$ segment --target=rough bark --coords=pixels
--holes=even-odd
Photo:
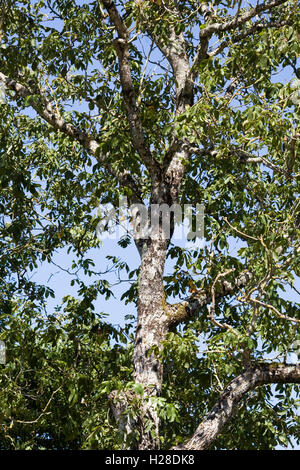
[[[138,290],[138,320],[133,358],[134,372],[135,381],[143,385],[145,392],[145,398],[140,417],[140,449],[154,449],[159,447],[159,421],[156,410],[152,405],[150,399],[160,394],[162,383],[163,367],[155,352],[150,353],[151,349],[160,348],[168,329],[168,312],[166,306],[163,279],[164,268],[168,245],[170,239],[160,225],[158,233],[154,234],[150,224],[147,239],[139,238],[136,242],[141,258],[141,263]],[[161,168],[151,154],[146,141],[139,117],[139,112],[132,83],[127,29],[113,2],[105,0],[103,3],[107,10],[111,21],[115,26],[118,33],[118,39],[114,42],[117,53],[122,90],[133,143],[143,162],[150,172],[152,180],[152,186],[150,203],[159,205],[164,204],[172,205],[177,202],[188,154],[187,150],[180,144],[175,145],[173,151],[169,152],[167,163]],[[172,36],[169,46],[159,45],[166,55],[173,69],[177,84],[176,89],[176,113],[179,114],[192,104],[193,98],[193,85],[189,77],[189,62],[185,48],[185,41],[182,34],[178,36],[172,30]],[[152,423],[151,430],[146,432],[146,427],[150,419]],[[157,432],[154,438],[152,431]]]
[[[135,381],[143,385],[146,393],[146,398],[142,412],[142,427],[145,428],[149,419],[152,421],[152,430],[155,429],[157,436],[153,437],[150,432],[142,432],[139,447],[141,449],[151,449],[159,447],[158,435],[159,431],[159,421],[156,411],[151,405],[149,401],[149,397],[160,395],[161,391],[163,368],[161,363],[154,351],[150,353],[151,348],[160,348],[165,336],[167,332],[167,317],[165,311],[165,297],[163,283],[163,276],[166,253],[166,246],[167,242],[163,240],[153,240],[149,239],[146,243],[142,251],[142,256],[139,280],[138,319],[133,358]]]

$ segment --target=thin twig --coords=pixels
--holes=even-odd
[[[20,423],[23,424],[34,424],[39,421],[39,420],[43,415],[52,413],[50,412],[45,413],[50,404],[54,396],[62,387],[61,385],[59,388],[54,391],[51,395],[51,396],[46,405],[42,411],[42,412],[35,420],[31,421],[14,420],[14,422]]]

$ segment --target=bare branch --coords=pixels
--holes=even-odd
[[[251,303],[254,303],[259,305],[274,312],[279,318],[292,322],[296,323],[300,323],[300,320],[281,313],[273,305],[263,302],[256,298],[249,297],[247,300]]]
[[[249,235],[239,230],[235,227],[231,225],[227,218],[223,216],[223,220],[227,223],[229,227],[233,230],[240,236],[246,239],[252,240],[258,242],[259,242],[259,239],[255,237]]]
[[[300,383],[300,364],[294,365],[276,364],[260,364],[254,368],[249,369],[231,381],[223,391],[217,402],[201,424],[198,427],[193,435],[185,444],[172,448],[172,450],[204,450],[208,449],[218,436],[224,427],[234,415],[237,410],[238,406],[245,394],[259,386],[276,383]]]
[[[197,68],[197,65],[199,65],[201,61],[210,57],[210,54],[208,54],[209,40],[207,36],[200,39],[200,43],[197,49],[197,50],[191,69],[191,79],[194,81],[198,74]]]
[[[51,412],[47,412],[47,410],[54,396],[62,387],[61,385],[59,388],[52,392],[51,396],[46,405],[39,416],[34,420],[30,421],[16,420],[13,422],[24,424],[34,424],[38,422],[44,415],[51,414]]]
[[[268,3],[263,2],[252,8],[245,13],[239,17],[236,17],[229,21],[225,23],[214,23],[209,25],[205,28],[200,31],[200,38],[206,37],[219,32],[223,32],[235,30],[241,26],[254,17],[260,14],[260,13],[268,11],[287,2],[289,0],[274,0]]]
[[[168,303],[169,326],[173,326],[185,321],[197,315],[202,308],[212,302],[212,294],[211,289],[204,289],[193,295],[186,300],[172,305]],[[238,276],[233,283],[225,280],[219,284],[219,287],[214,289],[214,300],[222,298],[228,295],[233,295],[248,284],[252,277],[252,273],[245,271]]]
[[[284,175],[288,177],[290,174],[284,169],[276,165],[266,158],[262,156],[256,157],[255,157],[249,152],[239,149],[235,149],[233,146],[231,149],[231,153],[232,155],[236,155],[240,159],[241,163],[251,163],[253,164],[260,163],[271,169],[276,172]]]

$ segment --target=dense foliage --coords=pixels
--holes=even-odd
[[[171,242],[166,252],[173,265],[173,273],[163,276],[167,303],[177,304],[200,293],[209,292],[209,299],[196,314],[190,310],[181,324],[174,322],[159,348],[155,343],[150,351],[165,365],[161,394],[151,397],[161,420],[160,442],[163,449],[187,440],[215,403],[226,384],[250,365],[266,362],[284,363],[289,360],[299,329],[299,288],[300,244],[299,162],[300,46],[300,19],[298,1],[273,2],[275,6],[239,23],[239,18],[252,7],[241,1],[214,2],[210,13],[201,9],[207,3],[191,1],[115,1],[129,31],[129,58],[132,84],[145,141],[155,163],[151,166],[136,137],[122,75],[115,40],[121,28],[108,13],[107,2],[63,0],[1,0],[0,41],[0,82],[5,96],[0,105],[0,339],[6,343],[6,364],[0,365],[0,449],[119,449],[124,443],[111,409],[112,391],[125,390],[132,398],[126,412],[128,421],[137,415],[146,392],[133,378],[132,357],[136,316],[128,316],[125,328],[111,325],[106,315],[94,308],[98,296],[110,297],[113,289],[104,273],[89,257],[89,249],[102,247],[96,236],[97,206],[110,202],[117,207],[121,196],[149,202],[153,196],[153,167],[164,168],[179,145],[186,145],[189,154],[178,196],[179,204],[205,204],[205,245],[190,243],[185,249]],[[243,396],[235,416],[210,447],[216,449],[267,449],[300,441],[296,384],[285,383],[260,387]],[[33,279],[31,274],[63,248],[74,255],[70,281],[78,290],[77,296],[66,295],[61,305],[50,311],[46,301],[56,293]],[[178,82],[168,47],[184,38],[186,54],[192,66],[193,99],[181,109],[176,89]],[[124,249],[124,260],[110,255],[110,270],[127,273],[130,285],[122,300],[133,303],[133,313],[138,300],[138,272],[130,271]],[[241,273],[251,273],[248,283],[224,292],[223,281],[234,286]],[[125,249],[130,240],[127,236],[119,242]],[[216,24],[222,26],[204,34],[208,28]]]

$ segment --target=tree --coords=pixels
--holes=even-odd
[[[1,312],[6,338],[17,328],[16,318],[21,315],[24,325],[12,344],[25,344],[25,331],[36,332],[37,357],[51,357],[73,371],[70,387],[80,388],[80,373],[87,374],[86,365],[80,372],[67,357],[70,340],[76,358],[75,339],[83,335],[88,368],[99,355],[107,365],[108,381],[103,370],[84,390],[96,400],[95,382],[106,396],[96,419],[97,406],[91,397],[88,419],[75,412],[72,421],[102,419],[109,402],[116,420],[93,445],[145,449],[270,448],[299,438],[295,396],[300,378],[300,365],[288,363],[300,322],[298,305],[292,295],[299,272],[299,201],[296,194],[299,177],[299,69],[297,63],[300,30],[298,1],[291,0],[202,2],[162,0],[129,1],[3,0],[1,4],[1,43],[0,80],[5,88],[1,127],[2,240],[1,245]],[[92,213],[99,204],[111,202],[116,208],[122,195],[134,206],[137,226],[134,239],[141,260],[138,272],[129,271],[129,279],[137,278],[123,297],[138,306],[134,343],[129,336],[116,359],[116,347],[122,334],[105,323],[105,349],[94,351],[87,327],[98,328],[93,304],[98,294],[109,296],[112,288],[104,277],[88,286],[74,275],[82,301],[67,295],[60,311],[70,313],[68,318],[54,312],[48,324],[42,313],[44,298],[54,293],[28,279],[27,272],[41,261],[51,260],[56,249],[65,245],[78,256],[74,266],[93,274],[93,261],[85,256],[89,248],[100,246],[94,234],[99,219]],[[183,249],[172,243],[176,217],[170,212],[170,235],[158,213],[158,226],[151,224],[151,208],[205,204],[205,246]],[[61,440],[54,421],[46,415],[61,387],[57,373],[43,375],[38,365],[32,366],[32,351],[24,350],[26,367],[36,369],[37,383],[45,380],[48,400],[40,404],[39,392],[32,399],[38,411],[39,437],[52,432],[51,446],[76,447],[83,444],[81,439]],[[18,390],[23,415],[20,426],[32,408]],[[113,269],[131,271],[126,263],[111,255]],[[147,205],[147,233],[142,231],[141,205]],[[50,336],[59,330],[63,346],[58,351]],[[23,435],[21,426],[12,437],[6,424],[7,442]],[[165,275],[166,259],[173,259],[173,275]],[[26,377],[26,387],[40,389]],[[34,430],[29,445],[38,446]],[[125,246],[131,241],[127,236],[120,242]],[[14,375],[6,375],[6,387]],[[68,407],[64,397],[58,406]],[[79,398],[74,394],[69,403]]]

